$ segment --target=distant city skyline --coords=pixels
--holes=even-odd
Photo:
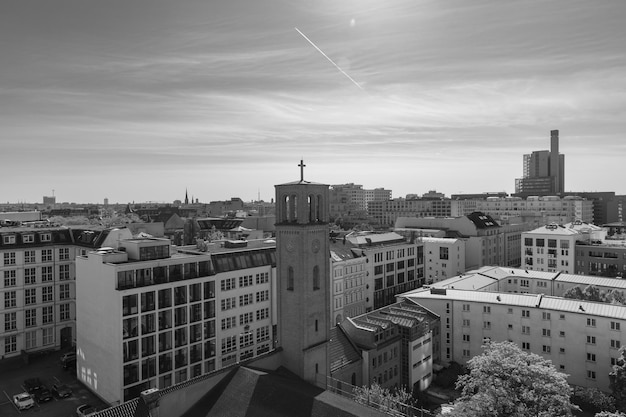
[[[436,190],[445,193],[514,192],[515,178],[521,177],[523,154],[549,148],[550,130],[560,130],[560,152],[565,155],[565,191],[611,191],[626,195],[621,167],[626,156],[626,57],[624,53],[626,3],[616,0],[597,2],[570,0],[516,2],[479,1],[390,0],[251,1],[151,0],[88,2],[81,0],[59,0],[52,2],[4,2],[0,7],[0,51],[3,61],[0,77],[0,201],[38,203],[54,189],[57,202],[102,203],[105,197],[112,203],[184,200],[184,192],[205,202],[232,198],[272,200],[275,185],[299,179],[298,161],[305,160],[305,179],[326,184],[358,183],[367,189],[391,188],[394,198]]]

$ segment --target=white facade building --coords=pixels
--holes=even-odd
[[[574,228],[564,226],[556,224],[552,224],[522,233],[522,267],[526,269],[532,270],[552,272],[559,271],[572,274],[575,272],[575,249],[576,241],[582,239],[582,234]]]
[[[275,294],[275,243],[256,242],[236,243],[231,248],[209,243],[207,252],[186,248],[174,251],[168,239],[145,238],[121,240],[119,249],[107,248],[76,258],[77,282],[76,288],[78,377],[93,392],[109,403],[118,403],[138,396],[141,391],[151,388],[164,388],[236,363],[257,357],[274,349],[276,317]]]
[[[460,274],[465,272],[465,241],[461,239],[425,237],[420,240],[424,243],[425,262],[424,266],[426,283],[428,284],[446,279]]]

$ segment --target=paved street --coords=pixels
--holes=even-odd
[[[108,407],[105,403],[89,391],[79,382],[74,374],[63,370],[60,364],[60,358],[63,352],[55,352],[46,356],[35,359],[29,364],[13,370],[0,370],[0,417],[10,417],[36,414],[48,417],[70,417],[76,415],[76,409],[79,405],[87,403],[92,404],[99,410]],[[55,397],[51,401],[40,404],[36,403],[34,407],[28,410],[20,411],[13,405],[12,399],[13,395],[26,391],[23,387],[24,379],[39,377],[50,389],[54,383],[62,383],[68,385],[72,390],[73,394],[69,398],[61,399]]]

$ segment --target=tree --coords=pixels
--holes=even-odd
[[[601,296],[599,288],[591,285],[589,285],[583,289],[583,299],[587,301],[600,302],[602,301],[602,296]]]
[[[620,348],[620,356],[617,361],[616,365],[613,366],[613,370],[609,374],[610,388],[615,399],[616,408],[620,411],[626,411],[626,358],[625,347]]]
[[[353,391],[354,399],[357,403],[363,404],[383,411],[392,413],[396,411],[403,414],[407,412],[407,408],[413,406],[415,402],[411,394],[407,391],[403,389],[396,390],[393,392],[374,383],[370,386],[354,387]]]
[[[567,290],[563,295],[564,298],[575,299],[583,300],[584,298],[583,292],[581,288],[577,286]]]
[[[524,352],[512,342],[493,342],[483,346],[484,352],[468,361],[469,374],[460,376],[455,387],[462,391],[461,395],[455,404],[451,416],[505,416],[516,417],[535,416],[539,417],[570,416],[578,407],[570,402],[571,389],[566,380],[566,375],[557,371],[551,362],[536,354]]]
[[[620,412],[616,412],[602,411],[603,412],[596,413],[594,417],[626,417],[626,414]]]

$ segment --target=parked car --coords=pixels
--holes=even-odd
[[[62,398],[66,398],[71,396],[72,395],[72,391],[67,385],[63,384],[54,384],[51,389],[52,391],[57,397]]]
[[[39,403],[45,402],[49,401],[53,399],[52,392],[44,385],[43,384],[40,388],[35,390],[34,393],[35,400]]]
[[[24,393],[17,394],[13,396],[13,401],[15,405],[19,410],[23,410],[28,409],[34,406],[34,401],[29,393],[24,392]]]
[[[96,412],[95,408],[89,404],[82,404],[76,409],[76,413],[78,417],[85,417],[90,415]]]
[[[63,368],[68,368],[72,363],[75,367],[77,357],[75,352],[68,352],[64,354],[61,357],[60,361]]]
[[[25,380],[24,383],[24,387],[29,394],[32,394],[36,391],[44,387],[44,385],[40,379],[36,377],[34,378],[30,378]]]

